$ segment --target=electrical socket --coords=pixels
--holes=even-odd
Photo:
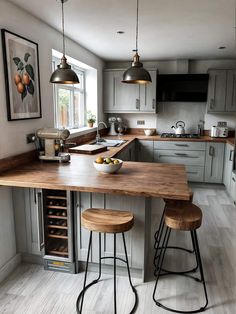
[[[137,120],[137,125],[145,125],[145,120]]]
[[[26,142],[27,144],[32,143],[36,142],[35,141],[35,134],[33,133],[29,134],[27,134],[26,137]]]

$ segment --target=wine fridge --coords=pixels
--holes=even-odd
[[[57,270],[66,272],[75,273],[75,258],[73,240],[74,242],[73,229],[73,196],[72,192],[68,191],[60,190],[43,190],[44,235],[44,265],[45,269],[52,270]]]

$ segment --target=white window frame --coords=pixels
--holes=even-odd
[[[70,97],[70,103],[73,105],[70,105],[69,124],[70,125],[65,128],[71,129],[75,129],[82,128],[86,126],[86,75],[86,71],[85,71],[77,66],[72,64],[70,64],[72,69],[73,70],[81,76],[82,76],[82,82],[80,78],[80,84],[54,84],[53,92],[54,94],[54,123],[56,128],[61,127],[58,123],[58,97],[59,89],[62,89],[67,90],[71,92]],[[80,104],[81,107],[79,111],[79,124],[75,124],[74,121],[75,117],[74,116],[74,96],[75,92],[78,92],[82,95],[81,100],[82,104]],[[57,64],[60,64],[60,59],[53,57],[52,62],[53,72],[56,68]],[[80,87],[83,86],[83,88]]]

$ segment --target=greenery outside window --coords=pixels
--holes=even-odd
[[[55,126],[58,128],[68,128],[68,129],[85,127],[86,123],[86,112],[85,89],[85,71],[76,66],[71,64],[73,71],[75,71],[79,78],[80,84],[54,84],[54,91],[55,113]],[[56,70],[56,65],[60,63],[60,60],[56,58],[53,58],[53,72],[55,68]]]

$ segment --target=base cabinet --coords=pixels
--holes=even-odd
[[[204,181],[208,183],[222,183],[223,181],[223,172],[224,152],[225,144],[223,143],[207,143],[206,150],[205,174],[205,179]]]
[[[14,188],[13,188],[13,200],[15,220],[16,238],[17,251],[20,253],[24,253],[36,255],[42,255],[43,243],[43,232],[42,209],[42,189]]]
[[[234,171],[233,170],[231,178],[230,191],[230,195],[232,198],[236,206],[236,172]]]
[[[138,140],[137,145],[137,156],[138,161],[143,162],[153,162],[154,158],[154,143],[153,141],[143,140]]]
[[[136,145],[134,140],[133,142],[128,145],[125,149],[119,152],[115,157],[124,161],[136,161]]]
[[[230,193],[231,179],[233,167],[233,158],[234,150],[232,145],[228,144],[226,144],[225,148],[224,165],[223,182],[225,186],[228,193]]]
[[[145,231],[145,218],[147,214],[148,200],[142,197],[123,196],[121,195],[117,196],[108,194],[95,193],[77,192],[77,235],[78,257],[78,261],[86,261],[90,231],[82,227],[81,222],[81,215],[84,210],[92,207],[97,208],[123,210],[129,210],[135,215],[135,223],[132,229],[125,234],[126,243],[130,266],[136,269],[144,269],[144,255],[145,241],[144,237]],[[113,256],[113,234],[102,234],[102,256]],[[92,243],[90,258],[90,262],[98,263],[99,259],[99,248],[98,246],[99,236],[98,232],[93,232]],[[117,256],[121,258],[125,258],[122,239],[121,234],[117,234]],[[102,262],[105,264],[113,264],[112,260],[107,259]],[[125,266],[122,262],[118,262],[118,266]]]

